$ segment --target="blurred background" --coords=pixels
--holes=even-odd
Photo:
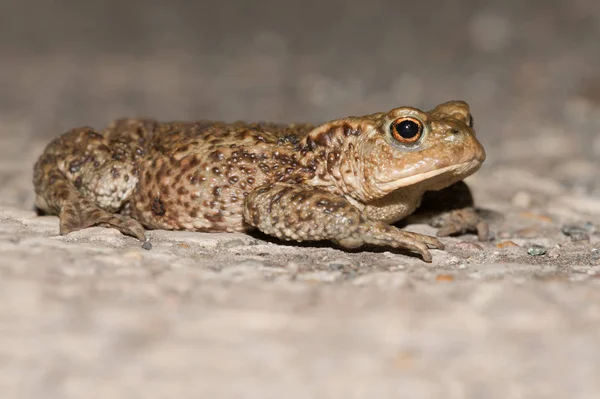
[[[501,162],[546,170],[558,160],[600,157],[600,3],[596,0],[527,1],[421,0],[385,0],[357,1],[323,0],[283,1],[278,0],[216,1],[99,0],[94,2],[27,0],[4,0],[0,2],[0,117],[2,203],[19,204],[32,202],[31,166],[47,142],[68,128],[86,124],[101,128],[118,116],[146,116],[162,119],[194,119],[298,121],[320,122],[349,115],[360,115],[407,105],[428,108],[451,99],[464,99],[471,104],[477,131],[489,153],[487,169]]]

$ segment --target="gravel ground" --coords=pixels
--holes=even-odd
[[[333,1],[179,2],[140,1],[52,2],[30,0],[0,4],[0,397],[5,398],[157,398],[188,397],[227,398],[600,398],[600,107],[600,3],[593,0],[507,2],[378,0],[367,3]],[[93,228],[59,237],[57,217],[38,217],[33,210],[32,165],[49,140],[68,128],[84,124],[100,127],[121,116],[150,116],[162,119],[237,119],[315,122],[409,105],[428,107],[452,98],[471,102],[478,133],[489,155],[484,168],[468,180],[496,238],[481,244],[472,235],[443,239],[448,251],[433,251],[433,264],[393,252],[346,252],[322,246],[292,246],[258,236],[151,231],[154,248],[145,252],[135,240],[110,229]],[[427,234],[435,231],[413,219],[406,228]]]

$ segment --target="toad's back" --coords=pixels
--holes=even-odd
[[[115,122],[101,132],[88,127],[74,129],[52,141],[36,164],[34,178],[37,195],[36,205],[43,210],[53,213],[61,213],[61,232],[69,231],[69,214],[75,219],[85,213],[80,210],[62,209],[61,202],[74,203],[73,186],[84,198],[82,206],[97,207],[109,213],[130,214],[147,228],[181,229],[203,231],[244,231],[241,208],[247,192],[269,181],[297,181],[312,173],[310,169],[300,165],[296,155],[300,138],[313,128],[310,124],[228,123],[206,121],[162,123],[146,119],[123,119]],[[121,217],[105,214],[107,220]],[[76,225],[86,224],[80,220],[73,220]],[[93,217],[103,219],[96,210]]]
[[[131,196],[130,204],[132,215],[146,226],[152,228],[181,229],[203,231],[243,231],[242,208],[244,199],[250,191],[268,182],[299,182],[314,175],[314,170],[300,163],[298,156],[301,152],[298,141],[312,126],[307,124],[295,125],[197,122],[188,124],[178,123],[157,124],[158,134],[154,134],[149,146],[147,155],[139,161],[139,181]]]

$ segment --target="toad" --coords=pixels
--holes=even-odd
[[[36,205],[42,212],[59,215],[61,235],[95,225],[115,228],[146,242],[145,229],[164,229],[215,232],[244,232],[257,229],[268,235],[289,241],[329,241],[345,248],[357,248],[366,244],[398,248],[419,253],[424,261],[431,262],[430,248],[444,249],[438,238],[404,230],[392,225],[412,214],[421,204],[440,209],[440,216],[434,219],[440,236],[477,231],[481,240],[487,237],[487,225],[474,211],[471,194],[462,180],[479,169],[485,158],[485,151],[476,137],[468,104],[451,100],[427,112],[412,107],[403,107],[359,117],[347,117],[319,125],[201,121],[164,123],[149,119],[120,119],[101,131],[88,127],[79,127],[65,133],[49,144],[34,166]]]

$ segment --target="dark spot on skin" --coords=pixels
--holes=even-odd
[[[327,160],[329,163],[333,163],[339,160],[340,156],[340,152],[338,151],[331,151],[327,156]]]
[[[74,181],[74,186],[78,189],[80,189],[82,185],[82,176],[78,176]]]
[[[163,216],[166,212],[163,202],[157,197],[155,197],[152,203],[152,212],[157,216]]]
[[[189,150],[189,146],[187,145],[185,145],[179,149],[178,152],[187,152]]]
[[[111,169],[111,174],[114,179],[116,179],[120,177],[120,174],[118,168],[117,169],[114,165]]]
[[[93,166],[96,168],[98,168],[100,166],[100,162],[96,160],[93,162]]]
[[[286,175],[287,173],[288,175],[293,173],[295,169],[293,168],[286,168],[285,171]]]
[[[268,174],[270,170],[269,166],[264,163],[261,163],[258,165],[261,170],[264,174]]]
[[[239,181],[239,177],[234,175],[235,176],[230,176],[228,181],[229,181],[230,184],[234,184],[238,182]]]
[[[222,161],[224,158],[224,154],[220,151],[215,151],[209,155],[209,158],[214,161]]]
[[[249,185],[253,185],[255,183],[255,179],[252,177],[248,177],[246,180]]]
[[[179,182],[183,179],[183,175],[186,173],[187,169],[183,168],[181,168],[180,167],[179,172],[176,176],[175,175],[174,182]],[[172,175],[170,168],[167,173],[167,176],[171,176]]]
[[[343,131],[345,136],[347,137],[352,136],[356,136],[360,135],[360,131],[358,129],[354,129],[350,124],[345,123],[344,125],[343,123]]]
[[[328,146],[331,142],[335,132],[333,128],[328,130],[317,135],[316,140],[317,144],[321,146]]]
[[[181,160],[176,159],[172,157],[170,157],[169,162],[170,160],[171,168],[170,167],[169,172],[172,170],[180,170],[181,168]],[[169,173],[168,173],[169,175],[171,174]]]
[[[214,174],[218,176],[221,175],[221,172],[219,168],[218,167],[214,167],[212,170]]]
[[[215,197],[219,197],[220,196],[222,191],[221,187],[215,187],[213,190],[213,194]]]
[[[286,134],[278,140],[278,144],[281,145],[286,144],[284,143],[289,143],[294,145],[298,143],[299,140],[298,137],[292,134]]]
[[[285,187],[278,192],[273,196],[269,202],[268,211],[270,213],[272,213],[272,209],[275,204],[279,203],[282,197],[292,190],[293,189],[289,187]]]
[[[197,211],[195,209],[191,209],[189,213],[190,217],[195,218],[197,217]]]
[[[125,174],[123,177],[124,181],[127,182],[128,182],[130,178],[128,174]]]
[[[144,154],[144,150],[142,149],[143,148],[137,147],[135,151],[137,155],[138,155],[140,156]]]
[[[190,167],[194,167],[198,165],[199,163],[199,159],[195,156],[190,159],[189,164]]]
[[[179,187],[177,190],[177,192],[178,194],[183,196],[184,195],[188,194],[188,191],[183,187]]]
[[[82,162],[80,159],[76,159],[78,160],[73,160],[69,165],[69,171],[72,173],[76,173],[81,168]]]
[[[118,149],[113,153],[112,159],[119,161],[123,160],[124,156],[124,154],[122,150]]]
[[[309,194],[305,191],[300,191],[295,193],[291,196],[291,200],[295,202],[300,203],[304,202],[308,197]]]

